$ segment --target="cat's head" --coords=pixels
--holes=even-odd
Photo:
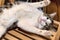
[[[57,13],[53,13],[51,14],[45,14],[39,18],[39,21],[42,26],[49,28],[49,26],[53,24],[53,18],[56,14]]]

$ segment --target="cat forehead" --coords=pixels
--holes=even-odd
[[[51,18],[49,14],[45,14],[45,15],[47,18],[48,19],[52,21],[53,24],[53,19]]]
[[[47,14],[44,14],[44,18],[45,16],[47,20],[48,19],[52,21],[54,20],[49,16],[51,15]]]
[[[45,17],[50,18],[51,18],[49,14],[44,14]]]

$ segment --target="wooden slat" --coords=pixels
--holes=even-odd
[[[53,40],[56,35],[57,32],[55,32],[51,31],[53,35],[51,38],[51,40]]]
[[[52,40],[59,40],[60,34],[60,23],[57,31],[57,32],[55,36]]]
[[[55,21],[55,25],[56,24],[59,26],[57,27],[58,29],[54,36],[51,40],[59,40],[60,34],[60,22]]]
[[[7,33],[5,37],[10,40],[19,40],[17,39],[12,36],[8,34]]]
[[[23,40],[47,40],[43,38],[34,34],[28,34],[28,33],[23,32],[19,30],[15,31],[15,30],[12,30],[8,32],[5,36],[6,39],[8,39],[8,40],[19,40],[19,38]],[[4,38],[2,40],[6,40]],[[19,33],[19,32],[22,32],[22,33]],[[18,33],[17,31],[19,31]],[[24,33],[23,35],[22,33]],[[16,36],[15,38],[14,36]],[[16,37],[18,37],[18,39]],[[13,36],[13,35],[15,35]]]
[[[31,40],[31,39],[21,34],[16,32],[13,30],[11,31],[9,31],[9,33],[14,35],[15,36],[22,39],[23,40],[23,39],[30,40]]]
[[[41,39],[42,40],[47,40],[43,38],[43,37],[35,35],[36,34],[28,34],[21,31],[17,29],[16,28],[17,31],[22,32],[22,33],[27,35],[31,37],[36,39],[37,40]],[[50,30],[50,32],[54,35],[49,38],[50,39],[51,37],[51,39],[55,37],[56,33],[56,32]]]
[[[54,23],[58,25],[59,25],[60,23],[60,22],[54,20]],[[60,26],[58,26],[58,27],[59,27]]]
[[[20,32],[33,38],[37,40],[47,40],[43,38],[34,34],[29,34],[21,31],[17,29],[16,30]]]
[[[53,26],[56,28],[58,28],[60,23],[60,22],[54,20],[54,24],[58,26]]]

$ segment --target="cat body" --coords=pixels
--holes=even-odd
[[[39,21],[42,21],[40,19],[42,19],[43,20],[44,19],[44,15],[43,15],[44,13],[43,11],[40,11],[37,9],[37,7],[44,7],[44,6],[47,6],[47,4],[41,6],[39,6],[39,3],[41,3],[40,1],[39,3],[36,3],[37,4],[37,6],[35,6],[35,3],[22,3],[18,5],[13,5],[13,7],[8,9],[3,10],[3,14],[0,16],[0,37],[2,37],[2,36],[6,32],[7,28],[9,28],[14,22],[19,21],[17,22],[17,26],[22,29],[26,31],[40,35],[46,36],[47,35],[47,36],[51,36],[51,33],[49,31],[46,30],[41,30],[41,28],[43,28],[46,25],[45,22],[47,22],[48,23],[49,22],[49,25],[52,22],[49,20],[48,21],[39,22]],[[48,5],[50,1],[47,1],[48,2]],[[42,1],[43,3],[44,4],[44,1]],[[42,23],[42,25],[40,23]],[[40,24],[39,26],[38,24]],[[38,26],[38,28],[36,26]],[[46,19],[46,17],[45,18]],[[40,5],[41,5],[41,4]],[[33,5],[34,5],[34,6]]]

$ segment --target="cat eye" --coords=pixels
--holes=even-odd
[[[47,19],[49,19],[48,16]]]

